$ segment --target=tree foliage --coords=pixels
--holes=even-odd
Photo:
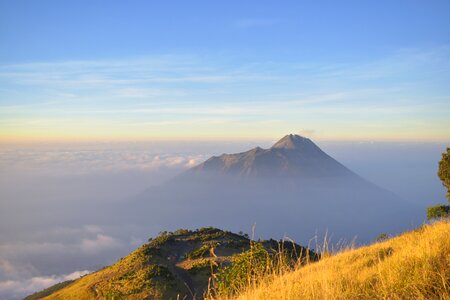
[[[232,260],[232,264],[228,266],[221,268],[218,274],[216,274],[215,291],[216,294],[224,296],[231,296],[236,294],[248,287],[253,283],[271,273],[273,269],[273,259],[269,254],[262,244],[255,242],[251,242],[251,249],[239,254],[235,255]]]
[[[447,188],[447,192],[446,196],[449,202],[450,200],[450,147],[445,150],[447,151],[442,154],[442,158],[439,163],[439,166],[437,175],[441,179],[443,186]],[[446,218],[450,217],[450,205],[445,205],[440,204],[427,208],[427,216],[428,220]]]
[[[430,220],[437,219],[441,219],[446,218],[450,216],[450,206],[448,205],[444,205],[438,204],[438,205],[430,207],[427,208],[427,219]]]
[[[447,148],[446,152],[443,153],[441,161],[439,163],[438,175],[441,180],[443,185],[447,188],[447,193],[446,198],[447,196],[448,201],[450,201],[450,148]]]

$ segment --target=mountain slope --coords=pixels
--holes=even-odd
[[[243,292],[235,298],[240,299],[394,299],[439,299],[446,300],[450,299],[450,224],[448,220],[429,225],[425,225],[417,229],[394,238],[365,247],[353,250],[345,251],[336,255],[322,259],[318,262],[274,278],[266,278],[261,280],[261,285]],[[219,297],[217,299],[230,299]]]
[[[349,176],[354,174],[338,162],[329,156],[318,147],[309,139],[296,135],[289,134],[285,136],[277,142],[269,149],[263,149],[259,147],[250,150],[246,152],[234,154],[226,154],[212,157],[203,163],[191,169],[191,172],[219,172],[223,174],[245,177],[301,177],[324,176]]]
[[[181,230],[174,232],[164,232],[113,265],[92,273],[72,282],[50,288],[45,291],[29,296],[27,299],[167,299],[191,299],[195,296],[200,299],[206,290],[212,267],[231,264],[233,256],[249,249],[250,243],[248,237],[213,228],[203,228],[195,231]],[[268,251],[277,251],[278,243],[272,240],[258,242]],[[285,248],[296,253],[307,253],[306,249],[302,247],[288,243]],[[314,253],[310,252],[311,259],[315,259]]]
[[[336,240],[350,240],[357,237],[359,242],[369,242],[381,232],[398,233],[407,230],[423,214],[420,210],[404,202],[395,195],[369,182],[348,169],[324,152],[310,140],[296,135],[287,135],[268,149],[257,148],[241,153],[215,156],[158,187],[151,188],[128,208],[124,208],[130,218],[126,222],[142,224],[157,231],[192,226],[196,227],[213,226],[234,231],[248,231],[255,222],[258,234],[261,238],[288,236],[301,243],[306,244],[316,236],[323,237],[327,231]]]

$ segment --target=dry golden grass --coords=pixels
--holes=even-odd
[[[241,293],[235,299],[404,299],[450,299],[450,222],[447,220],[428,225],[383,242],[360,248],[349,250],[324,258],[318,262],[298,268],[294,271],[288,271],[261,278]],[[218,299],[230,299],[225,297]]]

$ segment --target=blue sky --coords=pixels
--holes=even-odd
[[[450,140],[450,1],[273,1],[136,1],[0,1],[0,140],[95,139],[230,139],[273,138],[289,132],[297,132],[320,139],[383,140]]]

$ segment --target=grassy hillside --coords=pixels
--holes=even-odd
[[[119,261],[115,264],[71,282],[60,284],[30,296],[29,299],[185,299],[202,298],[207,290],[211,275],[230,266],[241,253],[245,253],[255,247],[260,247],[269,257],[278,252],[278,242],[272,240],[256,242],[251,242],[246,235],[241,235],[213,228],[204,228],[195,231],[183,230],[161,234]],[[305,249],[297,245],[289,244],[286,249],[291,253],[306,253]]]
[[[76,280],[52,287],[40,293],[33,294],[31,299],[198,299],[205,297],[220,300],[231,299],[435,299],[450,300],[450,221],[442,221],[429,225],[425,225],[417,229],[394,238],[356,249],[346,250],[333,255],[326,254],[317,262],[317,255],[297,245],[280,244],[273,240],[252,242],[245,236],[212,228],[206,228],[194,231],[180,230],[174,233],[164,233],[149,242],[115,264]]]
[[[300,267],[292,273],[288,271],[250,280],[248,288],[242,288],[236,296],[218,295],[219,299],[335,299],[450,299],[450,221],[442,221],[431,225],[426,225],[397,237],[362,248],[345,251],[332,256],[322,258],[319,262]]]
[[[50,287],[39,292],[37,292],[31,295],[23,299],[25,300],[36,300],[41,299],[52,294],[61,289],[65,287],[73,282],[73,280],[69,280],[54,285]]]

